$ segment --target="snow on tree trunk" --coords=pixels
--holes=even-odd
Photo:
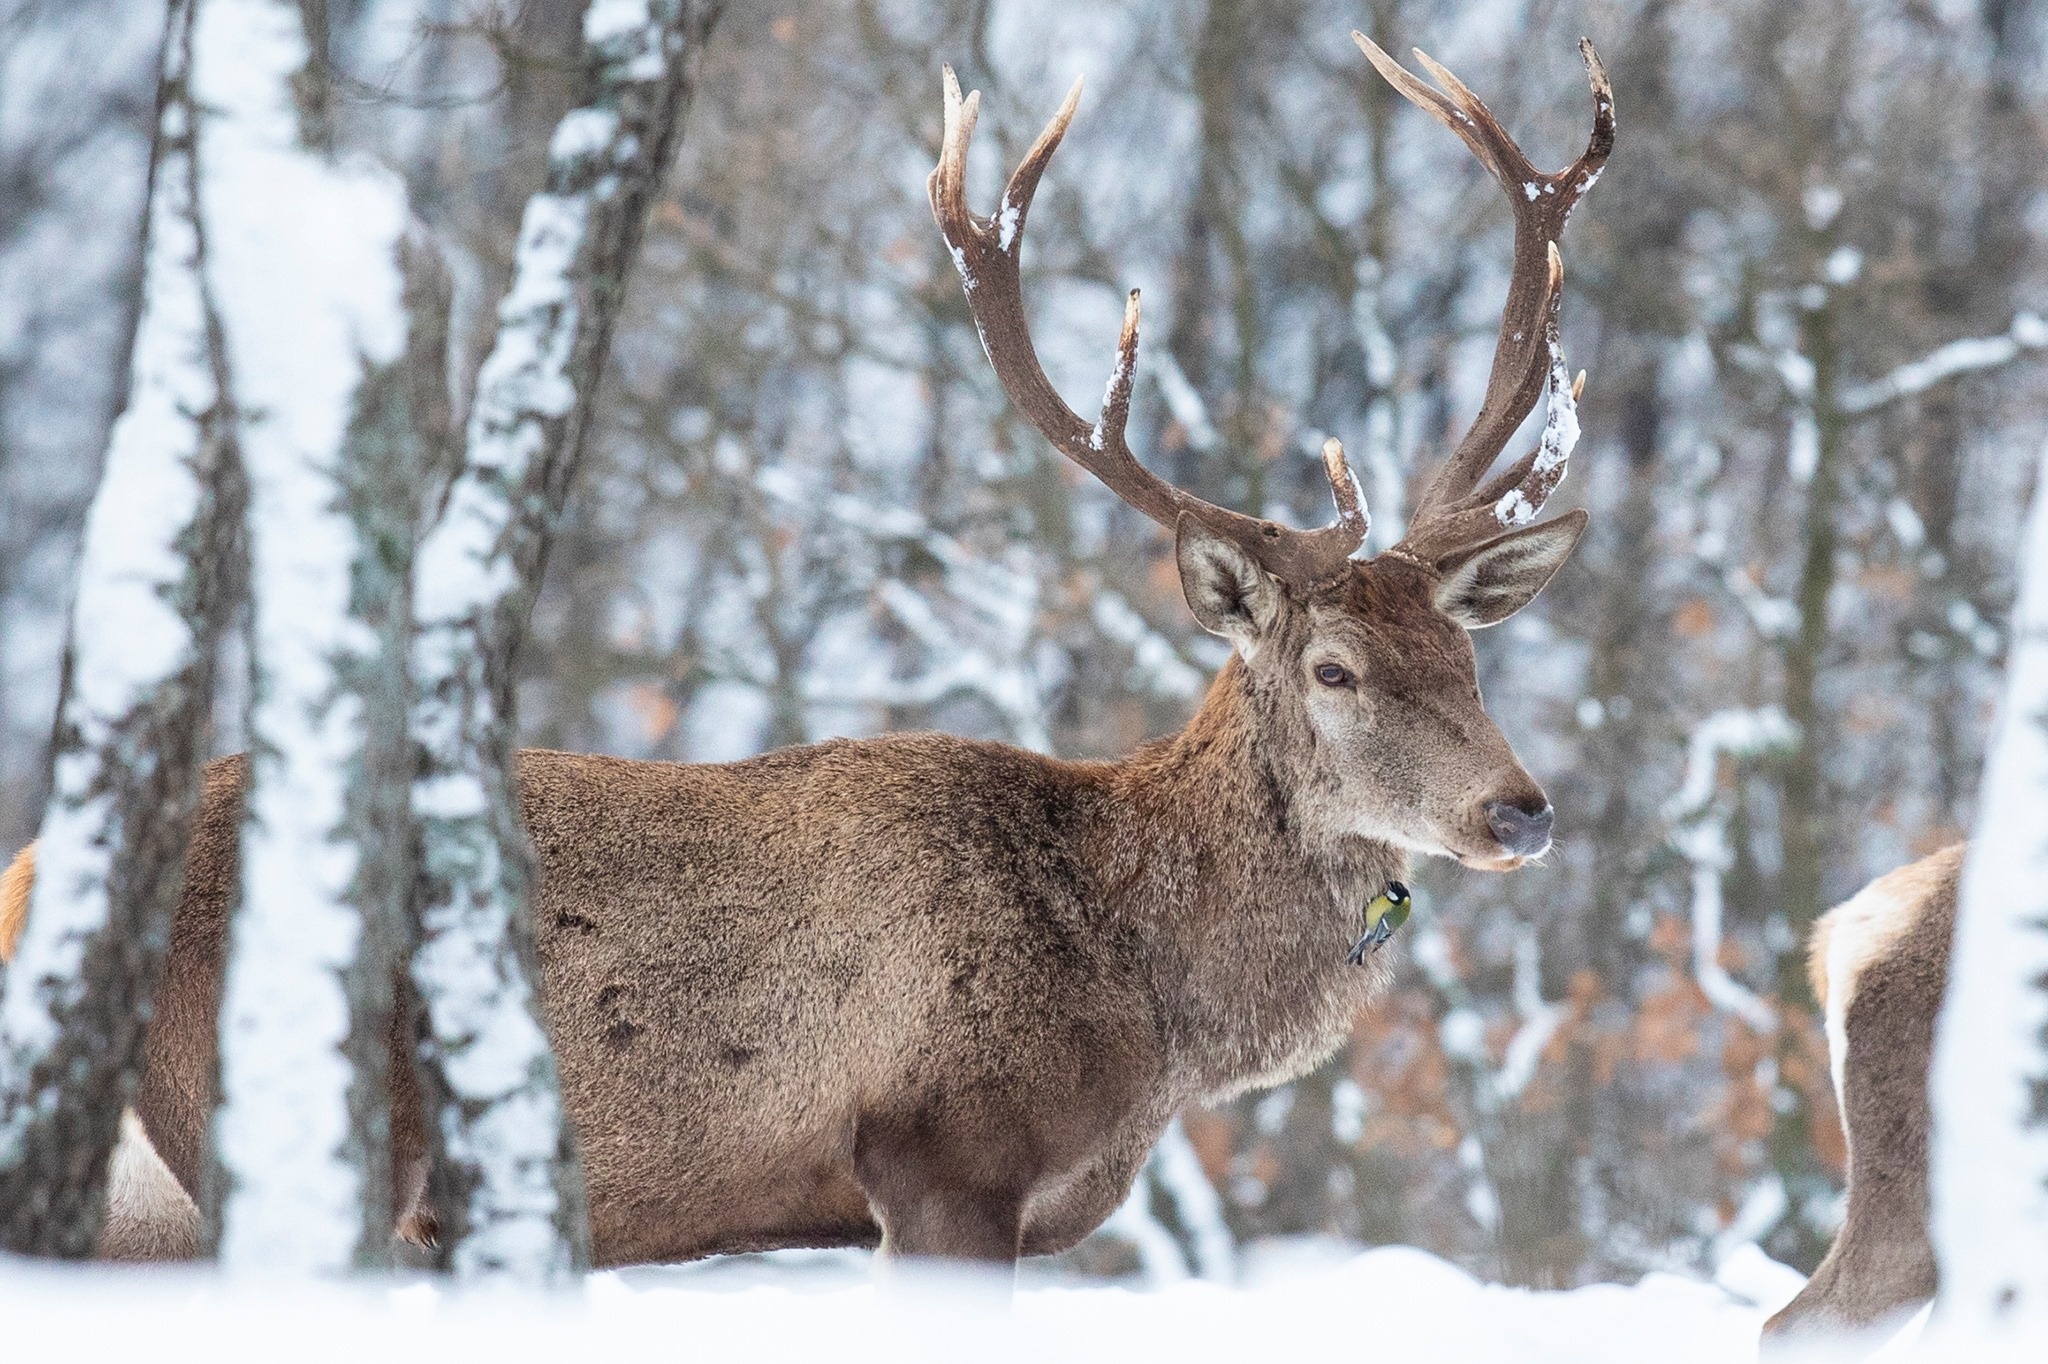
[[[144,249],[144,278],[125,407],[112,432],[103,478],[87,519],[50,798],[44,818],[28,924],[0,1001],[0,1246],[23,1253],[81,1257],[91,1252],[104,1206],[106,1159],[139,1076],[145,1021],[183,877],[183,857],[204,746],[217,640],[236,575],[242,490],[224,411],[223,355],[203,273],[208,244],[194,207],[198,176],[186,82],[190,53],[192,0],[172,0],[160,74],[160,101]]]
[[[2017,1340],[2048,1331],[2048,822],[2042,815],[2048,800],[2048,451],[2040,462],[2012,624],[2005,695],[1985,774],[1978,819],[1964,869],[1949,984],[1939,1022],[1931,1089],[1933,1230],[1941,1277],[1939,1314],[1947,1328]]]
[[[422,836],[421,941],[412,968],[428,1020],[423,1066],[440,1145],[435,1189],[450,1266],[463,1275],[558,1280],[589,1260],[580,1171],[537,998],[529,905],[535,872],[512,788],[514,660],[552,536],[573,479],[628,271],[685,105],[692,63],[717,7],[687,0],[593,0],[584,23],[592,67],[588,96],[557,125],[546,187],[525,207],[510,290],[500,306],[498,338],[480,373],[469,422],[466,463],[419,555],[413,729],[423,754],[413,800]]]
[[[248,720],[251,771],[241,843],[241,904],[234,917],[220,1019],[221,1106],[214,1123],[219,1258],[237,1271],[332,1272],[388,1261],[392,1220],[383,1066],[396,956],[388,947],[406,906],[404,807],[392,798],[406,786],[403,578],[394,583],[385,558],[412,535],[402,434],[394,440],[392,406],[409,340],[404,269],[409,224],[404,192],[394,176],[367,165],[341,165],[312,143],[298,79],[313,55],[297,0],[200,0],[190,83],[200,110],[201,212],[213,249],[208,266],[226,340],[248,487],[252,696]]]

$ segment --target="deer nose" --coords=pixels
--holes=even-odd
[[[1532,812],[1508,801],[1489,801],[1484,807],[1490,830],[1502,846],[1512,855],[1523,857],[1537,856],[1549,848],[1554,818],[1552,807],[1545,800]]]

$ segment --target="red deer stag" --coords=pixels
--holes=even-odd
[[[1173,533],[1186,599],[1200,622],[1236,647],[1188,727],[1117,762],[1073,762],[932,733],[829,742],[724,765],[663,764],[531,750],[519,756],[519,794],[541,869],[535,916],[545,1006],[586,1164],[594,1256],[607,1265],[767,1247],[853,1245],[1001,1263],[1074,1245],[1118,1206],[1155,1139],[1177,1109],[1299,1076],[1333,1052],[1388,971],[1382,959],[1347,965],[1365,907],[1419,851],[1502,872],[1546,851],[1552,810],[1481,706],[1468,631],[1501,622],[1537,595],[1578,543],[1585,513],[1527,525],[1562,475],[1570,402],[1557,342],[1560,232],[1614,141],[1610,88],[1590,44],[1584,47],[1595,109],[1587,151],[1560,174],[1539,173],[1469,89],[1425,56],[1433,90],[1360,36],[1367,57],[1401,92],[1458,134],[1504,187],[1514,211],[1513,275],[1482,412],[1424,496],[1401,544],[1361,561],[1368,511],[1334,441],[1325,456],[1340,515],[1332,527],[1304,532],[1211,506],[1145,472],[1124,442],[1138,330],[1133,295],[1102,417],[1084,422],[1055,395],[1032,352],[1017,270],[1030,198],[1075,109],[1079,85],[1014,174],[993,221],[965,208],[963,174],[978,101],[946,74],[945,145],[929,193],[996,372],[1012,398],[1058,448]],[[246,765],[229,759],[209,769],[136,1111],[178,1186],[196,1189],[211,1092],[224,933]],[[398,1195],[415,1230],[428,1226],[418,1100],[394,1094],[394,1137],[410,1166]],[[1549,384],[1554,422],[1542,447],[1489,481],[1489,467]],[[115,1227],[121,1246],[159,1245],[166,1238]]]
[[[1798,1347],[1821,1335],[1881,1331],[1936,1294],[1936,1264],[1929,1230],[1929,1084],[1937,1020],[1945,991],[1966,845],[1957,844],[1878,878],[1817,922],[1809,942],[1809,977],[1823,1007],[1834,1083],[1848,1146],[1848,1201],[1844,1223],[1818,1269],[1800,1293],[1765,1325],[1767,1345]]]

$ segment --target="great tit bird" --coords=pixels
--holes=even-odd
[[[1366,906],[1365,917],[1366,930],[1347,955],[1348,964],[1361,965],[1368,955],[1378,950],[1408,918],[1412,907],[1411,894],[1402,882],[1392,881]]]

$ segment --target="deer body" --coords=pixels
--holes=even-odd
[[[1825,1009],[1831,1065],[1848,1148],[1848,1203],[1844,1222],[1822,1263],[1798,1296],[1766,1324],[1768,1340],[1796,1343],[1818,1334],[1882,1330],[1935,1295],[1936,1267],[1929,1229],[1929,1085],[1937,1020],[1946,987],[1965,845],[1958,844],[1879,878],[1817,922],[1810,941],[1809,965],[1813,990]]]
[[[594,1254],[607,1265],[776,1246],[871,1244],[898,1230],[917,1251],[996,1259],[1066,1248],[1114,1211],[1159,1132],[1181,1106],[1298,1076],[1338,1046],[1387,968],[1345,963],[1367,900],[1406,866],[1396,848],[1354,836],[1325,840],[1294,826],[1276,792],[1291,784],[1256,752],[1233,667],[1189,730],[1119,763],[1073,764],[934,734],[832,742],[727,765],[656,764],[538,751],[520,756],[519,792],[541,865],[536,921],[544,1005],[588,1174]],[[137,1113],[181,1185],[198,1189],[245,763],[227,759],[210,767]],[[407,1089],[393,1114],[402,1153],[424,1150],[417,1098]],[[928,1184],[953,1193],[940,1209],[917,1206]]]
[[[606,1263],[774,1245],[899,1243],[912,1251],[999,1260],[1071,1246],[1115,1209],[1159,1131],[1182,1104],[1299,1074],[1341,1042],[1379,973],[1344,965],[1364,901],[1402,860],[1384,845],[1314,846],[1262,797],[1268,778],[1232,725],[1229,676],[1210,723],[1122,764],[1078,765],[933,734],[822,744],[723,767],[666,766],[530,752],[521,760],[521,795],[544,869],[537,914],[545,995],[569,1105],[585,1148],[596,1252]],[[633,1072],[631,1113],[617,1101],[620,1070]],[[1230,814],[1220,824],[1190,817],[1202,808]]]
[[[1304,532],[1207,504],[1147,472],[1124,442],[1139,331],[1133,293],[1102,418],[1086,424],[1050,388],[1032,350],[1017,268],[1030,198],[1075,109],[1078,86],[1008,184],[1000,222],[968,213],[961,189],[977,104],[946,74],[946,141],[930,194],[991,362],[1010,397],[1056,446],[1173,533],[1183,591],[1197,619],[1236,650],[1187,729],[1117,762],[1074,763],[933,734],[832,742],[715,767],[542,753],[520,755],[516,783],[540,868],[533,910],[542,1002],[585,1162],[594,1255],[607,1264],[776,1246],[878,1244],[890,1251],[1001,1262],[1072,1245],[1114,1211],[1155,1139],[1179,1107],[1298,1077],[1336,1049],[1388,969],[1381,957],[1348,963],[1369,903],[1421,851],[1504,872],[1548,849],[1552,810],[1482,707],[1469,632],[1505,620],[1546,586],[1584,533],[1584,512],[1529,525],[1566,470],[1573,395],[1557,338],[1562,276],[1556,238],[1613,144],[1612,99],[1591,45],[1583,45],[1596,108],[1587,153],[1556,175],[1535,170],[1472,92],[1424,56],[1440,93],[1353,34],[1383,76],[1462,138],[1501,183],[1515,214],[1515,263],[1485,408],[1417,505],[1403,542],[1369,561],[1358,555],[1370,517],[1336,440],[1323,449],[1339,520]],[[209,769],[150,1039],[137,1128],[187,1192],[196,1188],[213,1098],[215,1031],[246,763],[229,759]],[[424,1132],[405,1028],[393,1031],[393,1145],[403,1229],[430,1236]],[[1541,393],[1552,403],[1542,447],[1488,481],[1487,470]],[[33,875],[25,859],[0,884],[0,907]],[[119,1245],[160,1244],[143,1229],[114,1226]]]

